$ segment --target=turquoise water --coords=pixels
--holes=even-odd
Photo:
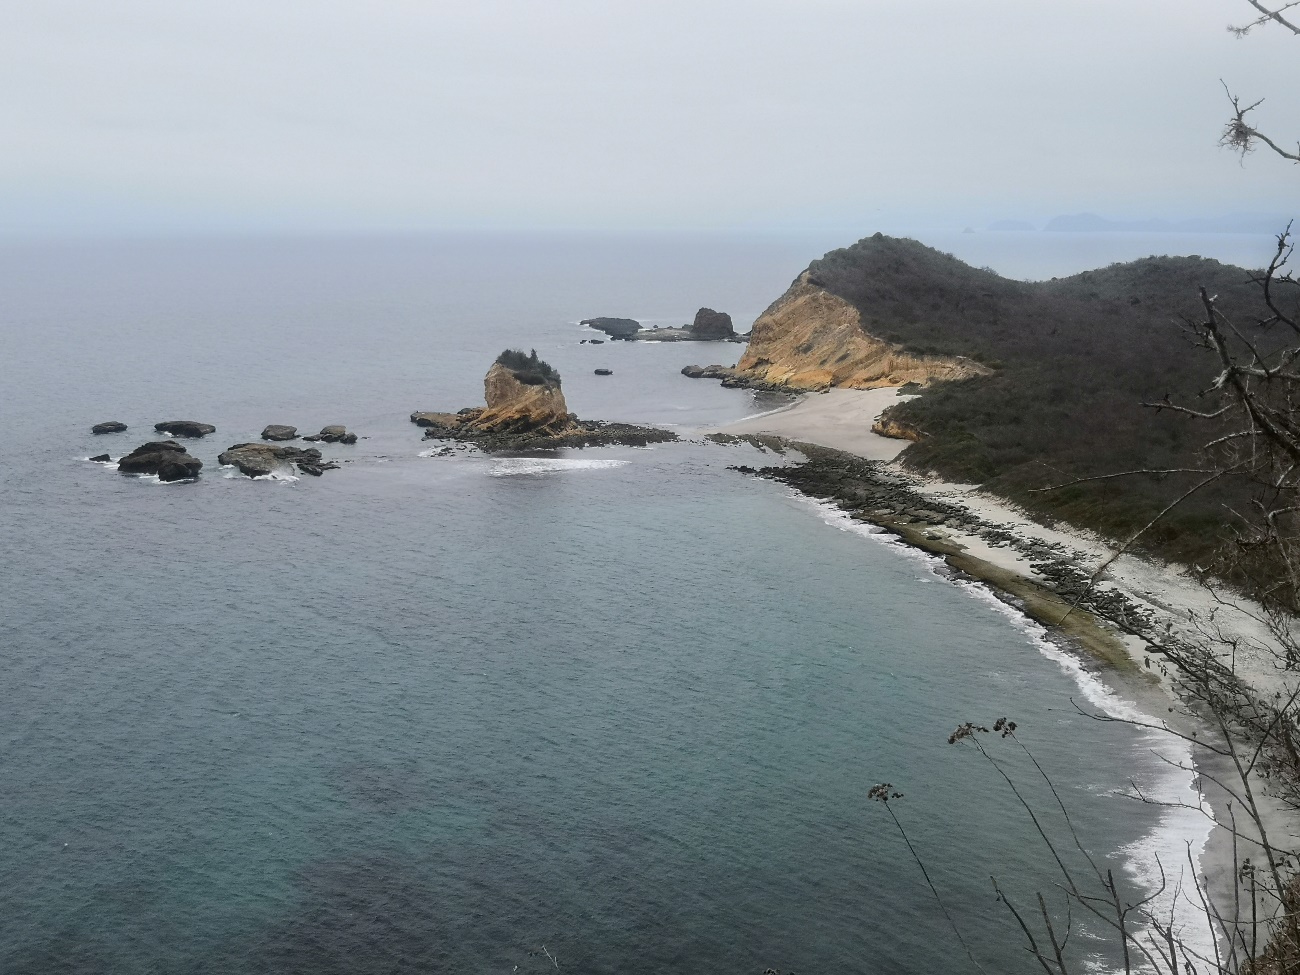
[[[570,406],[586,416],[694,426],[721,423],[771,405],[676,373],[688,361],[734,361],[739,346],[581,346],[577,318],[612,313],[678,323],[706,303],[751,320],[807,260],[778,244],[400,242],[13,248],[4,255],[0,537],[5,551],[0,594],[0,970],[7,972],[507,972],[563,969],[592,972],[965,971],[961,952],[896,831],[865,793],[882,780],[907,794],[896,808],[963,931],[992,971],[1029,968],[988,876],[1023,895],[1055,880],[1022,812],[975,754],[944,742],[956,723],[1012,715],[1071,803],[1084,839],[1119,868],[1162,834],[1156,811],[1112,796],[1131,776],[1150,784],[1166,773],[1140,735],[1075,714],[1080,678],[991,599],[941,578],[927,562],[856,532],[781,486],[728,471],[756,453],[695,442],[523,457],[430,457],[408,413],[475,403],[487,363],[504,345],[532,346],[561,369]],[[250,482],[217,467],[215,453],[273,423],[344,423],[367,439],[331,452],[348,463],[319,479]],[[197,484],[160,485],[84,461],[91,452],[125,453],[173,415],[216,423],[219,432],[192,448],[208,465]],[[128,434],[91,438],[91,422],[123,419]],[[1106,952],[1081,934],[1079,953]]]

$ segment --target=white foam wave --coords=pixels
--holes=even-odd
[[[273,471],[265,475],[260,475],[249,478],[245,475],[234,465],[223,465],[221,469],[223,479],[245,479],[257,481],[271,481],[287,483],[292,483],[300,480],[299,476],[285,472]]]
[[[1152,757],[1136,775],[1144,793],[1154,802],[1176,804],[1163,807],[1158,821],[1148,834],[1120,849],[1131,880],[1150,892],[1164,885],[1166,889],[1148,905],[1151,913],[1166,920],[1173,916],[1175,929],[1189,948],[1205,957],[1213,957],[1214,936],[1207,923],[1194,886],[1202,854],[1213,828],[1210,805],[1196,784],[1190,745],[1172,735],[1153,730],[1141,730],[1140,739]],[[953,579],[959,589],[1005,617],[1030,640],[1040,654],[1054,662],[1074,682],[1089,705],[1108,717],[1159,725],[1159,721],[1085,669],[1078,658],[1050,642],[1045,628],[999,598],[984,583]],[[854,520],[831,504],[794,495],[813,504],[827,524],[874,540],[936,572],[944,563],[939,558],[909,545],[876,526]],[[1188,866],[1189,849],[1194,867]]]
[[[488,473],[492,476],[538,475],[574,471],[608,469],[628,465],[628,460],[608,459],[580,459],[522,458],[505,458],[495,461]]]

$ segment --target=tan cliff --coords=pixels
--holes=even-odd
[[[917,383],[922,385],[989,374],[991,369],[962,356],[916,355],[872,335],[863,328],[860,311],[850,303],[810,281],[806,271],[755,321],[748,347],[733,372],[742,379],[798,390],[818,390],[834,387],[862,389]]]
[[[570,415],[559,381],[525,382],[521,376],[497,361],[489,370],[484,379],[486,408],[474,418],[474,424],[481,429],[559,429],[572,423],[575,418]]]

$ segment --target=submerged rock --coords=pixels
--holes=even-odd
[[[118,471],[125,473],[144,475],[157,475],[161,481],[173,481],[197,477],[203,465],[201,460],[188,454],[185,448],[174,441],[145,443],[118,461]]]
[[[272,424],[265,427],[261,434],[261,439],[268,441],[282,441],[297,439],[297,429],[293,426],[276,424]]]
[[[174,420],[157,423],[154,427],[155,431],[166,433],[176,436],[199,438],[215,432],[217,428],[210,424],[189,420]]]
[[[105,453],[100,455],[93,456],[88,459],[92,462],[107,463],[111,462],[111,458],[109,454]]]
[[[99,435],[126,431],[128,429],[127,425],[119,421],[108,421],[95,424],[92,428],[92,434]]]

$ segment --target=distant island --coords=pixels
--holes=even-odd
[[[690,324],[679,327],[645,329],[634,319],[603,317],[582,320],[580,324],[599,330],[616,340],[672,342],[683,341],[743,341],[743,337],[736,334],[730,314],[701,307]]]

